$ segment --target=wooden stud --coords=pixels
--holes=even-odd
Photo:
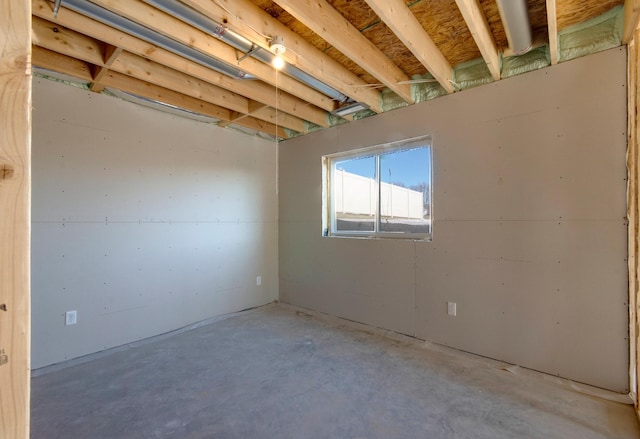
[[[451,66],[440,51],[411,11],[406,5],[404,0],[366,0],[367,3],[403,43],[426,68],[448,93],[453,93],[454,89],[452,81],[453,71]]]
[[[340,64],[329,57],[316,48],[310,43],[261,9],[250,0],[218,0],[214,2],[210,0],[180,0],[184,3],[199,11],[217,22],[225,23],[231,28],[255,43],[268,50],[268,39],[277,36],[282,36],[288,49],[284,56],[286,61],[351,98],[357,101],[365,103],[374,111],[378,113],[382,112],[381,103],[381,95],[379,91],[369,88],[367,83]]]
[[[125,50],[176,70],[181,71],[202,80],[229,90],[233,90],[242,95],[273,107],[277,105],[280,111],[292,114],[321,126],[328,127],[326,112],[315,106],[316,104],[329,111],[335,107],[335,103],[325,96],[315,92],[321,97],[320,101],[307,96],[307,100],[292,96],[285,91],[291,91],[287,84],[291,79],[282,74],[278,80],[278,90],[260,81],[247,81],[234,79],[148,43],[74,12],[63,8],[59,13],[56,24],[116,46],[121,47]],[[54,20],[51,12],[50,3],[45,0],[32,0],[34,15],[49,21]],[[258,63],[271,73],[273,69],[257,61],[248,59],[242,62],[244,68],[253,61]],[[257,72],[246,69],[250,73],[254,74]],[[298,91],[305,90],[298,87]]]
[[[628,44],[634,36],[639,24],[640,18],[640,0],[625,0],[624,5],[624,21],[622,41],[623,44]]]
[[[479,0],[456,0],[457,5],[481,53],[494,80],[499,80],[501,75],[500,56],[492,34],[480,5]]]
[[[557,64],[559,59],[558,46],[557,12],[556,11],[556,0],[546,0],[547,19],[548,25],[548,34],[549,44],[551,63],[553,65]]]
[[[323,0],[310,0],[302,2],[298,0],[276,0],[276,2],[289,13],[377,79],[408,103],[414,103],[410,85],[406,83],[410,78],[393,63],[372,43],[361,34],[355,27],[327,2]]]
[[[629,371],[630,377],[630,390],[638,417],[640,418],[640,409],[638,387],[640,380],[640,313],[638,307],[640,303],[640,206],[639,202],[640,187],[639,180],[640,170],[639,131],[640,127],[638,113],[640,102],[640,79],[638,69],[640,61],[640,32],[636,31],[628,44],[628,79],[627,83],[628,103],[628,147],[627,151],[628,183],[627,217],[628,221],[628,254],[629,296],[629,315],[630,363]]]
[[[3,0],[0,4],[0,27],[4,39],[0,45],[0,145],[0,238],[0,438],[25,439],[29,438],[30,406],[30,220],[31,174],[31,13],[30,3],[19,0]]]

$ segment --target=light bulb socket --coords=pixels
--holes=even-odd
[[[276,36],[270,39],[269,46],[271,50],[276,56],[284,54],[286,51],[286,47],[284,43],[284,38],[281,36]]]

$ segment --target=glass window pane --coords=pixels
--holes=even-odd
[[[374,231],[376,206],[376,201],[375,156],[368,156],[339,160],[334,162],[332,185],[333,199],[333,211],[335,220],[334,231]]]
[[[417,233],[430,233],[431,223],[429,207],[430,203],[430,154],[429,147],[421,147],[412,149],[388,152],[380,155],[380,208],[380,232]]]

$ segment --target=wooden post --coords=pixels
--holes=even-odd
[[[30,150],[31,128],[31,2],[22,0],[1,0],[0,5],[0,326],[0,438],[29,438],[30,370],[30,242],[31,154]]]
[[[640,377],[639,365],[640,345],[639,317],[638,310],[640,287],[640,213],[639,196],[640,192],[639,179],[640,163],[638,139],[639,120],[638,116],[640,91],[640,79],[638,69],[640,58],[640,33],[636,31],[628,44],[628,82],[627,86],[628,96],[628,155],[627,159],[628,171],[628,200],[627,204],[628,228],[628,258],[629,280],[629,318],[630,326],[629,330],[630,346],[630,393],[633,398],[637,414],[640,419],[640,407],[638,399],[638,384]]]

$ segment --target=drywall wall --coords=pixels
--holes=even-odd
[[[277,299],[277,209],[274,142],[179,117],[43,79],[34,79],[33,144],[33,234],[32,238],[33,368],[37,368],[179,328],[210,317],[267,303]],[[64,312],[78,310],[78,325],[65,327]],[[262,276],[262,285],[256,285],[256,276]]]
[[[282,301],[404,333],[474,353],[624,393],[628,387],[626,220],[626,49],[618,48],[281,143],[279,155],[279,217],[280,297]],[[433,136],[433,242],[321,237],[322,155],[428,134]],[[457,302],[457,317],[448,316],[446,301]]]

